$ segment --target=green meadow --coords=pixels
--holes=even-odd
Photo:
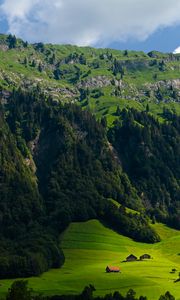
[[[166,102],[168,103],[163,102],[157,103],[153,100],[149,101],[150,100],[145,99],[141,102],[131,99],[124,99],[120,97],[112,96],[113,89],[111,86],[107,86],[109,87],[102,88],[103,95],[96,99],[92,97],[89,98],[88,103],[86,99],[80,103],[83,109],[87,109],[88,108],[96,117],[99,121],[102,117],[106,117],[108,127],[111,127],[114,121],[118,118],[116,114],[117,108],[118,107],[119,107],[121,111],[122,109],[127,108],[125,109],[133,108],[139,111],[145,111],[146,109],[147,103],[149,108],[149,113],[151,114],[162,123],[164,119],[162,115],[164,109],[168,109],[168,110],[176,112],[179,116],[180,112],[180,106],[178,102]]]
[[[88,284],[93,284],[96,289],[95,295],[102,295],[113,292],[117,290],[124,294],[132,287],[138,295],[146,295],[149,300],[155,300],[162,294],[169,290],[176,298],[176,300],[180,300],[180,282],[174,282],[178,277],[180,270],[180,232],[169,228],[162,224],[158,224],[152,225],[161,236],[162,242],[155,244],[148,244],[138,243],[129,238],[118,234],[110,229],[105,227],[98,220],[93,220],[83,223],[72,223],[61,236],[60,242],[65,254],[65,263],[61,269],[51,270],[36,278],[29,278],[29,284],[36,292],[48,295],[59,294],[70,294],[78,293]],[[147,253],[151,255],[153,259],[133,262],[122,262],[131,253],[137,256]],[[12,280],[0,280],[0,295],[3,296],[12,282]],[[106,265],[119,266],[122,273],[105,273]],[[173,268],[177,270],[175,273],[170,273]]]

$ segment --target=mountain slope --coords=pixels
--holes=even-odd
[[[34,220],[36,219],[39,214],[41,214],[41,203],[37,187],[36,179],[30,169],[26,165],[25,161],[22,156],[16,145],[16,141],[9,129],[3,117],[2,111],[0,113],[0,133],[1,137],[0,142],[0,158],[1,174],[0,178],[1,182],[0,188],[1,200],[1,231],[9,237],[13,238],[19,233],[19,229],[23,230],[23,226],[27,227],[26,226]],[[21,207],[21,210],[19,211],[18,207]]]
[[[163,107],[168,108],[180,113],[178,104],[180,99],[179,90],[180,85],[179,71],[180,57],[179,55],[159,53],[154,51],[147,54],[142,52],[130,51],[121,51],[110,49],[96,49],[89,47],[80,47],[68,45],[45,45],[41,43],[30,45],[19,39],[15,39],[11,36],[0,35],[0,82],[2,91],[3,101],[6,102],[12,89],[21,86],[21,88],[30,90],[38,86],[44,93],[64,102],[74,101],[79,102],[83,107],[87,107],[97,114],[98,117],[107,116],[109,124],[112,124],[113,114],[119,104],[121,107],[132,106],[142,110],[149,104],[150,111],[154,114],[157,115],[163,111]]]
[[[8,277],[38,275],[52,267],[60,267],[65,260],[58,244],[59,234],[72,222],[82,221],[97,218],[118,232],[130,237],[137,241],[152,243],[157,242],[161,239],[149,223],[157,219],[179,228],[179,71],[179,55],[165,54],[154,52],[147,54],[140,52],[122,51],[65,46],[45,45],[41,43],[30,45],[14,37],[0,35],[0,66],[1,138],[0,142],[1,148],[0,174],[1,184],[1,219],[2,224],[0,235],[2,242],[2,256],[0,261],[1,277]],[[138,214],[130,213],[125,207],[137,210]],[[118,206],[108,200],[113,199],[122,205]]]
[[[123,168],[127,173],[129,177],[141,196],[146,207],[148,207],[152,214],[157,218],[164,222],[165,221],[179,229],[180,229],[180,205],[179,201],[180,197],[180,163],[179,159],[180,155],[180,118],[174,115],[169,114],[169,121],[165,124],[161,124],[146,112],[142,113],[132,109],[119,112],[119,121],[115,122],[113,127],[108,132],[109,139],[119,154],[119,159],[121,160]]]
[[[63,255],[57,243],[58,236],[68,225],[72,221],[85,221],[96,217],[105,221],[119,232],[123,232],[137,240],[151,242],[160,241],[158,236],[148,223],[148,219],[143,213],[141,200],[131,183],[112,153],[107,140],[105,128],[88,112],[83,112],[79,106],[73,104],[63,105],[56,102],[37,91],[29,93],[18,91],[13,92],[5,109],[6,118],[2,134],[6,129],[11,138],[8,143],[6,138],[1,139],[2,147],[5,154],[0,166],[3,175],[4,169],[4,162],[12,168],[11,175],[13,177],[13,156],[15,156],[18,172],[9,183],[6,189],[6,182],[2,181],[1,205],[6,207],[8,213],[13,203],[12,212],[14,213],[9,221],[9,225],[4,225],[5,230],[1,229],[1,234],[4,245],[0,262],[1,270],[1,278],[37,275],[51,267],[59,267],[63,262]],[[132,216],[114,205],[106,198],[113,198],[123,204],[142,211],[142,215]],[[11,197],[10,191],[14,188],[11,204],[5,200]],[[13,150],[15,152],[5,156],[10,150],[14,138]],[[7,223],[6,211],[2,210],[2,216]],[[19,214],[18,222],[14,224],[15,218]],[[7,233],[10,226],[12,233]],[[32,206],[28,207],[29,201]]]
[[[42,199],[38,191],[37,180],[29,166],[17,147],[16,137],[11,133],[9,128],[3,117],[3,113],[0,111],[0,137],[0,217],[0,241],[1,245],[0,260],[0,278],[10,278],[37,275],[51,267],[62,264],[63,256],[57,248],[54,239],[41,225],[44,213]]]

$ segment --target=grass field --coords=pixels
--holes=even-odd
[[[127,292],[130,287],[137,291],[137,295],[146,295],[149,300],[155,300],[162,294],[169,290],[176,298],[176,300],[180,300],[180,282],[174,283],[174,280],[178,278],[178,274],[180,271],[180,248],[180,232],[169,228],[161,224],[157,224],[153,225],[162,238],[162,242],[152,245],[138,243],[126,237],[119,235],[113,231],[104,227],[97,219],[83,223],[72,223],[61,237],[61,244],[64,250],[66,260],[62,269],[49,271],[37,278],[29,278],[29,285],[36,291],[45,294],[65,294],[78,293],[82,290],[84,286],[91,283],[96,287],[95,295],[101,295],[118,290],[123,294]],[[122,261],[131,253],[137,256],[148,252],[153,258],[150,260],[124,263]],[[3,296],[12,282],[11,280],[2,280],[0,283],[0,296]],[[105,269],[107,265],[121,266],[121,273],[113,274],[114,273],[106,274]],[[176,274],[170,274],[171,268],[177,268]]]

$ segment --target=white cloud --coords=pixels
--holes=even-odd
[[[176,48],[173,52],[175,54],[179,54],[180,52],[180,46]]]
[[[69,43],[81,45],[98,45],[105,46],[115,41],[121,41],[130,38],[141,40],[145,39],[159,28],[171,26],[180,23],[180,1],[178,0],[125,0],[4,0],[4,2],[0,7],[1,14],[6,16],[9,26],[9,31],[14,34],[32,42],[41,41],[55,43]]]

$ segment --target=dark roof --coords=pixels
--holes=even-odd
[[[148,254],[144,254],[140,256],[140,258],[147,257],[152,257]]]
[[[138,258],[134,255],[133,254],[129,255],[126,259],[130,259],[131,258],[137,259]]]

